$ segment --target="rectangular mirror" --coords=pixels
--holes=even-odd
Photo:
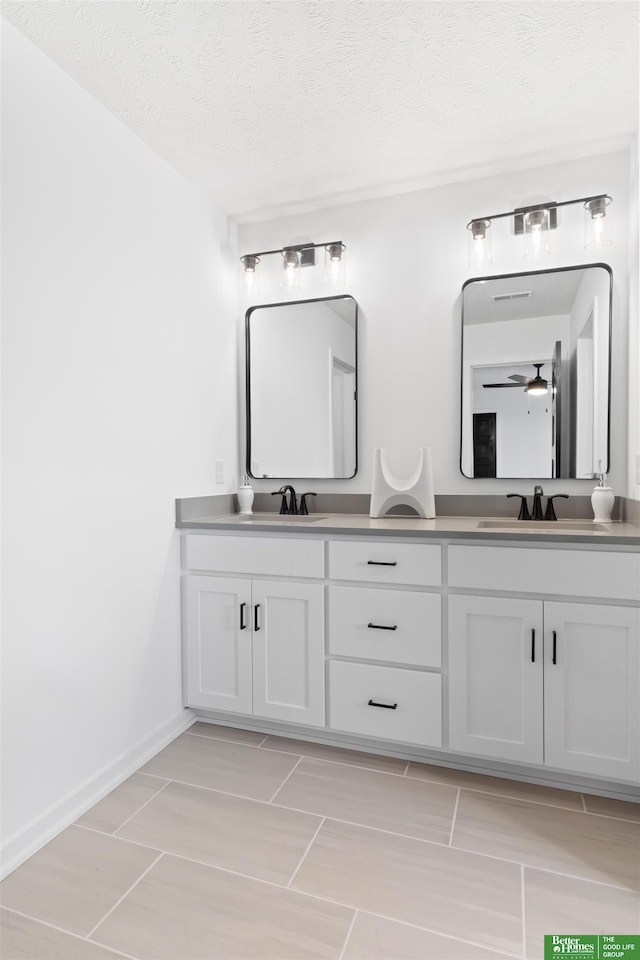
[[[469,478],[593,478],[601,468],[607,472],[609,464],[610,363],[612,272],[605,263],[468,280],[463,286],[462,328],[461,472]]]
[[[285,479],[308,478],[352,478],[357,471],[357,303],[351,295],[251,307],[246,313],[246,399],[247,471],[251,477]]]

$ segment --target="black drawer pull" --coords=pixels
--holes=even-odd
[[[375,629],[382,630],[393,631],[397,630],[397,625],[387,626],[389,625],[383,625],[375,624],[370,622],[366,625],[370,629]]]
[[[369,707],[370,706],[388,709],[395,710],[399,704],[396,703],[392,704],[376,703],[371,698],[368,702]]]
[[[552,662],[553,666],[557,664],[557,634],[555,630],[552,633],[553,641]]]
[[[240,603],[240,630],[246,629],[246,624],[244,615],[245,613],[246,603]]]
[[[394,566],[396,566],[398,562],[394,561],[392,562],[376,561],[367,561],[368,565]]]
[[[531,629],[531,662],[535,664],[535,629]]]
[[[258,617],[258,611],[260,607],[260,604],[256,604],[254,608],[254,631],[259,631],[260,629]]]

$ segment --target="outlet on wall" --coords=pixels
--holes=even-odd
[[[636,485],[640,486],[640,453],[635,455],[635,481]]]
[[[220,484],[224,483],[224,460],[215,460],[215,480],[216,484]]]

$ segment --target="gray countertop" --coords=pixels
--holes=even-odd
[[[177,522],[176,526],[181,529],[202,530],[292,533],[307,535],[365,535],[431,539],[504,540],[527,542],[554,542],[614,544],[632,546],[640,546],[640,527],[624,522],[599,524],[584,520],[564,520],[554,523],[533,521],[529,522],[486,517],[439,517],[430,521],[414,517],[389,516],[377,520],[361,514],[322,514],[299,518],[263,513],[256,513],[245,517],[238,514],[212,515]]]

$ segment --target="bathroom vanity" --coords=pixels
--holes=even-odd
[[[627,524],[596,525],[580,522],[518,527],[517,521],[483,521],[463,517],[426,520],[392,517],[380,521],[361,516],[270,518],[257,514],[254,518],[212,517],[182,522],[184,669],[184,704],[216,722],[540,782],[584,788],[630,799],[640,779],[640,530]]]

